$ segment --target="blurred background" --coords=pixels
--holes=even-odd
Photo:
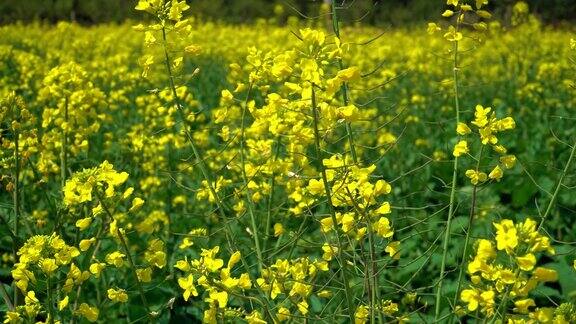
[[[51,23],[63,20],[73,20],[82,24],[91,24],[111,22],[121,22],[127,19],[136,19],[142,17],[133,9],[138,0],[0,0],[0,24],[7,24],[20,21],[25,22],[37,21]],[[322,4],[331,0],[188,0],[187,3],[192,6],[192,13],[202,19],[238,23],[250,23],[260,18],[276,17],[279,23],[285,22],[289,16],[302,16],[317,17],[321,11]],[[403,26],[436,19],[438,15],[438,2],[446,2],[442,0],[349,0],[344,2],[346,19],[350,22],[359,21],[375,25]],[[576,22],[576,0],[527,0],[531,11],[545,23],[554,25],[569,22]],[[510,13],[515,0],[491,0],[490,9],[505,22]]]

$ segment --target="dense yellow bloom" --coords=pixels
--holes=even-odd
[[[495,223],[493,224],[496,229],[496,233],[497,249],[500,250],[505,250],[510,254],[514,248],[518,245],[518,241],[517,230],[514,225],[512,221],[507,219],[503,219],[500,223]]]
[[[489,173],[488,177],[495,180],[500,181],[503,175],[503,171],[500,167],[499,165],[496,165],[493,170]]]
[[[451,10],[446,10],[446,12],[445,10],[443,14],[442,12],[442,16],[445,17],[452,17],[454,14],[455,13]]]
[[[398,260],[400,257],[399,249],[400,245],[400,243],[399,241],[395,241],[388,244],[385,249],[385,253],[386,251],[393,259]]]
[[[273,227],[274,232],[274,236],[277,237],[278,237],[284,233],[284,228],[282,224],[281,223],[278,223],[274,224],[274,229]]]
[[[210,297],[206,298],[206,302],[213,304],[216,304],[218,308],[226,308],[228,301],[228,293],[224,291],[219,291],[214,290],[210,291],[209,296]]]
[[[529,314],[528,308],[535,305],[534,301],[526,296],[537,287],[540,282],[554,281],[558,278],[555,270],[539,267],[535,267],[538,261],[535,252],[546,251],[552,255],[553,251],[547,243],[549,239],[537,232],[537,223],[529,218],[524,221],[516,224],[510,220],[506,219],[494,224],[496,231],[496,250],[491,240],[482,239],[477,242],[475,258],[468,265],[468,272],[471,276],[472,283],[469,289],[463,290],[460,296],[462,301],[467,302],[469,311],[473,311],[482,306],[481,312],[488,316],[492,316],[494,312],[493,305],[504,298],[502,294],[509,291],[506,295],[507,301],[514,302],[515,307],[514,311],[520,314]],[[499,253],[506,255],[502,258],[498,257]]]
[[[508,156],[504,156],[500,157],[500,161],[502,164],[506,169],[510,169],[513,168],[516,162],[516,157],[513,155],[506,155]]]
[[[474,170],[467,170],[465,174],[470,180],[473,185],[478,185],[478,184],[486,181],[487,179],[487,175],[483,172],[478,171]]]
[[[50,275],[58,268],[54,259],[48,258],[40,261],[40,266],[42,270],[45,274]]]
[[[137,276],[139,281],[146,283],[150,282],[152,279],[151,274],[152,276],[152,269],[150,268],[146,268],[142,269],[138,269],[136,270]]]
[[[458,134],[463,136],[464,135],[470,134],[473,131],[464,123],[461,122],[457,124],[457,130],[456,130]]]
[[[516,257],[516,260],[520,269],[525,271],[529,271],[533,269],[536,263],[536,257],[531,253],[528,254],[524,256],[520,256]]]
[[[354,322],[356,324],[362,324],[367,322],[369,315],[369,309],[368,307],[364,305],[361,305],[356,308]]]
[[[463,154],[467,154],[469,151],[468,145],[467,141],[463,140],[460,140],[454,147],[453,154],[455,157],[459,157],[463,155]]]
[[[194,279],[191,273],[187,277],[183,278],[179,278],[178,281],[179,286],[184,290],[183,296],[185,301],[189,300],[190,295],[194,296],[198,296],[198,293],[194,284]]]
[[[392,237],[393,233],[394,233],[391,226],[390,225],[388,218],[384,217],[380,217],[377,222],[373,224],[373,228],[374,228],[377,234],[385,238],[389,238]]]
[[[124,303],[128,301],[128,296],[124,289],[117,289],[111,288],[107,290],[107,295],[109,299],[115,302],[117,302]]]
[[[67,296],[65,296],[62,300],[58,302],[58,310],[61,311],[67,307],[69,302],[69,297]]]
[[[38,269],[45,275],[50,276],[59,269],[70,264],[73,260],[80,255],[79,249],[69,246],[55,233],[50,236],[34,236],[27,240],[17,253],[19,258],[12,271],[12,276],[15,281],[16,285],[21,291],[26,292],[30,282],[36,283],[36,277],[33,273]],[[71,263],[70,268],[74,269],[75,265]]]
[[[128,178],[128,173],[124,172],[118,172],[114,170],[112,165],[105,160],[100,166],[90,169],[86,169],[81,172],[76,173],[71,179],[67,180],[64,189],[64,202],[66,206],[74,206],[91,200],[94,193],[94,189],[103,191],[106,197],[112,197],[115,192],[115,188],[123,184]]]
[[[113,265],[116,267],[122,267],[124,264],[124,260],[125,254],[122,253],[117,251],[115,251],[111,253],[106,255],[106,261],[109,265]]]
[[[96,278],[99,278],[100,274],[103,269],[105,269],[106,265],[105,263],[94,263],[89,266],[90,273],[94,274]]]
[[[90,322],[95,322],[97,321],[99,316],[99,312],[98,308],[90,306],[86,303],[82,303],[78,308],[77,312],[82,316],[88,320]]]
[[[323,253],[324,251],[323,258],[324,260],[328,261],[332,260],[334,256],[338,251],[338,247],[330,245],[331,244],[325,243],[324,244],[322,247]]]
[[[182,12],[183,12],[190,8],[185,1],[172,0],[168,18],[174,21],[180,21],[182,17]]]
[[[489,314],[494,306],[494,302],[495,292],[491,290],[486,291],[482,291],[473,289],[464,289],[461,294],[461,300],[467,303],[468,311],[476,311],[478,308],[480,306],[486,310]]]

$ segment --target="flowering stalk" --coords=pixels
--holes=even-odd
[[[88,258],[84,259],[85,260],[84,268],[88,267],[89,262],[94,259],[97,253],[100,248],[102,240],[102,233],[105,232],[108,222],[102,220],[101,225],[95,237],[96,239],[95,245],[92,249],[92,252]],[[79,302],[82,290],[83,285],[79,285],[77,289],[75,302],[73,308],[73,314],[78,310],[78,302]],[[73,316],[69,324],[74,324],[74,318]]]
[[[138,289],[143,305],[147,312],[147,316],[150,316],[152,314],[147,302],[143,288],[137,274],[136,267],[131,256],[130,251],[123,234],[121,231],[120,226],[118,226],[116,232],[121,242],[124,249],[131,269],[134,277],[136,281],[136,285]],[[114,218],[110,211],[104,202],[100,193],[97,190],[96,192],[99,201],[108,217],[110,222],[114,221]]]
[[[314,84],[312,84],[312,94],[311,98],[314,132],[314,139],[316,155],[317,160],[319,163],[323,184],[327,200],[328,209],[334,225],[338,224],[336,217],[336,215],[332,201],[331,189],[327,179],[326,169],[322,161],[322,156],[320,144],[320,137],[318,123],[319,125],[319,119]],[[351,321],[354,317],[354,307],[352,294],[350,290],[349,283],[346,271],[346,264],[343,257],[343,245],[341,242],[337,227],[335,225],[336,232],[336,236],[338,247],[338,255],[337,259],[340,266],[341,275],[344,287],[345,296],[348,308],[348,313]]]
[[[349,142],[351,156],[354,163],[357,163],[357,157],[351,124],[352,123],[347,121],[346,124],[347,137]],[[335,3],[336,0],[333,0],[332,6],[332,16],[333,30],[336,37],[339,41],[341,39],[340,36],[339,23],[337,11],[337,6]],[[348,88],[348,82],[344,81],[341,86],[342,99],[345,106],[348,106],[349,101]],[[340,56],[337,60],[340,71],[344,69],[343,59]]]
[[[66,172],[68,166],[67,157],[67,146],[68,138],[66,129],[62,129],[62,139],[60,156],[61,162],[60,169],[61,167],[61,187],[64,188],[67,177]],[[65,100],[64,111],[64,121],[65,127],[68,127],[67,122],[68,124],[68,96]]]
[[[14,238],[18,238],[18,223],[20,219],[20,199],[19,195],[20,187],[19,180],[20,174],[19,141],[19,133],[17,129],[14,129],[15,140],[14,141],[15,148],[14,149],[14,158],[15,162],[14,175],[13,201],[14,215],[13,232]],[[19,291],[14,285],[14,305],[18,307],[19,299]],[[13,254],[16,261],[17,259],[17,251],[18,249],[16,240],[13,240]]]
[[[166,31],[164,24],[162,30],[163,46],[165,57],[165,64],[167,69],[170,87],[172,94],[174,98],[174,102],[180,117],[185,126],[184,131],[188,141],[190,144],[194,155],[197,161],[202,174],[208,184],[208,187],[211,193],[214,197],[222,218],[225,220],[224,207],[215,189],[207,168],[203,159],[188,128],[187,120],[184,114],[183,108],[176,90],[174,82],[174,78],[170,64],[170,58],[168,53]]]
[[[368,273],[368,284],[370,287],[370,317],[372,324],[375,320],[374,308],[376,299],[380,295],[379,290],[379,283],[375,258],[374,234],[371,222],[368,218],[367,227],[367,233],[370,252],[370,266],[366,269],[366,273]],[[346,121],[345,126],[352,160],[354,164],[358,164],[358,160],[353,133],[352,125],[350,121]],[[339,21],[338,10],[336,0],[334,0],[331,5],[332,11],[332,25],[334,33],[337,39],[341,40],[339,25]],[[348,106],[350,100],[348,90],[348,82],[346,81],[342,83],[341,88],[342,99],[345,106]],[[344,64],[342,58],[338,57],[337,62],[340,70],[344,70]],[[380,316],[381,323],[383,320]]]
[[[457,180],[458,162],[458,156],[455,156],[453,163],[453,171],[449,203],[449,208],[443,244],[443,252],[441,262],[441,266],[435,301],[435,321],[438,321],[441,309],[441,305],[442,289],[445,272],[448,249],[451,233],[451,224],[455,206],[455,197]],[[458,86],[459,59],[458,52],[458,40],[454,40],[453,45],[453,82],[454,100],[456,120],[457,125],[460,121],[459,89]],[[459,19],[457,19],[456,28],[456,34],[459,29]]]
[[[273,171],[270,178],[270,192],[268,197],[267,206],[265,237],[266,238],[263,242],[263,251],[267,251],[267,243],[269,238],[270,232],[271,223],[272,215],[272,206],[274,193],[276,184],[275,179],[275,174]],[[274,157],[274,163],[278,158],[279,154],[281,145],[281,138],[279,135],[276,141]],[[277,246],[279,245],[280,239],[277,240]]]
[[[187,139],[192,149],[194,156],[198,162],[202,175],[206,181],[209,189],[214,198],[218,208],[219,213],[223,221],[225,228],[224,232],[226,236],[228,244],[232,247],[233,250],[239,250],[234,242],[232,238],[232,230],[229,224],[226,220],[226,216],[223,202],[221,200],[214,186],[208,169],[197,147],[188,127],[188,121],[185,116],[182,104],[176,90],[174,82],[174,78],[170,64],[170,57],[168,53],[167,42],[166,29],[163,23],[162,28],[162,42],[165,60],[169,81],[170,88],[174,99],[174,103],[181,120],[185,124],[184,131]],[[248,265],[243,255],[240,260],[252,282],[252,276]],[[275,322],[276,318],[274,313],[269,312],[271,317]],[[256,284],[256,288],[262,293],[260,286]],[[268,303],[268,308],[271,308],[269,304],[269,298],[264,298]],[[259,257],[259,262],[262,260]]]
[[[453,305],[457,305],[458,300],[460,293],[461,285],[465,267],[468,246],[469,244],[475,213],[478,186],[476,183],[473,188],[469,218],[468,227],[467,225],[465,240],[461,260],[459,266],[459,272],[457,282],[457,286],[454,298]],[[476,168],[476,172],[479,172],[480,163],[482,156],[484,146],[482,145],[478,156]],[[449,319],[451,324],[454,318],[452,312]]]
[[[241,122],[240,152],[241,166],[241,170],[243,181],[244,187],[246,191],[246,199],[250,216],[252,227],[252,235],[254,236],[254,240],[256,251],[259,271],[262,271],[262,264],[263,260],[262,255],[262,251],[260,247],[260,242],[259,238],[258,229],[254,212],[253,202],[251,196],[250,190],[248,187],[248,181],[245,168],[245,120],[248,102],[253,85],[253,83],[250,83],[244,103],[242,111]]]
[[[494,313],[494,315],[491,320],[489,324],[494,324],[496,321],[498,313],[498,309],[502,306],[502,310],[501,323],[506,323],[505,319],[507,311],[507,308],[506,308],[512,287],[513,286],[508,286],[505,292],[504,296],[502,300],[501,306],[498,307]],[[516,269],[514,276],[515,280],[517,280],[520,269]]]
[[[375,323],[375,310],[376,300],[379,300],[379,294],[377,276],[378,276],[377,265],[375,254],[374,238],[372,234],[373,230],[372,223],[368,215],[365,210],[361,210],[361,208],[354,199],[352,194],[348,188],[346,188],[347,193],[351,201],[354,205],[355,210],[364,217],[367,221],[367,227],[369,246],[370,262],[370,266],[366,270],[368,284],[370,296],[370,319],[371,323]],[[379,312],[379,321],[383,322],[382,314]]]

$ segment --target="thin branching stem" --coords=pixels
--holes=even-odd
[[[184,125],[184,133],[190,145],[202,175],[207,184],[210,192],[214,197],[221,219],[224,224],[224,232],[229,246],[234,250],[240,251],[233,239],[232,231],[225,212],[224,204],[214,186],[211,175],[190,131],[190,127],[189,122],[185,115],[183,106],[177,93],[174,81],[174,77],[170,63],[170,57],[168,52],[166,27],[164,22],[162,22],[162,43],[165,59],[165,64],[167,71],[170,87],[173,97],[174,104],[181,120]],[[253,281],[253,276],[246,260],[243,254],[241,254],[240,260],[251,281]],[[274,312],[269,312],[270,316],[273,321],[278,321]],[[263,296],[269,296],[263,293],[259,285],[255,287],[261,292]],[[270,300],[266,297],[267,304],[270,309]]]
[[[475,216],[475,210],[476,206],[478,185],[474,185],[471,200],[471,204],[468,223],[462,255],[459,266],[459,271],[456,290],[453,302],[453,305],[456,305],[459,297],[465,267],[466,259],[468,252],[468,247],[471,235],[471,232],[473,228],[473,224]],[[483,153],[484,145],[482,145],[477,159],[476,172],[478,172],[480,167],[480,163]],[[452,323],[454,318],[452,315],[450,318],[450,323]]]
[[[549,215],[556,200],[561,187],[562,187],[564,179],[570,167],[575,154],[576,148],[576,140],[572,145],[569,157],[557,183],[551,198],[544,213],[541,218],[538,228],[540,230],[544,223],[546,219]]]
[[[458,168],[458,157],[454,157],[452,180],[449,202],[449,208],[444,236],[442,257],[441,262],[441,266],[439,276],[439,280],[437,285],[435,303],[435,321],[438,321],[440,315],[443,283],[445,276],[446,263],[448,252],[448,248],[451,235],[451,226],[453,215],[455,211],[456,191]],[[459,88],[458,87],[459,82],[458,78],[459,68],[458,41],[453,41],[453,80],[454,102],[455,107],[456,123],[460,122]],[[457,23],[456,28],[456,32],[458,32],[459,24]]]
[[[369,219],[367,220],[368,226],[368,241],[370,253],[370,265],[367,266],[366,273],[369,273],[368,278],[368,283],[370,287],[370,318],[372,323],[375,322],[375,307],[376,299],[379,298],[380,292],[379,278],[376,272],[377,265],[375,259],[375,241],[373,229]],[[358,164],[358,160],[355,143],[353,130],[351,122],[346,122],[345,125],[348,142],[353,163]],[[341,40],[338,11],[335,1],[332,2],[332,25],[335,36],[337,37],[339,41]],[[345,106],[348,106],[350,100],[347,82],[343,82],[340,90],[343,102]],[[343,59],[340,56],[337,60],[339,69],[343,71],[344,67]],[[380,321],[382,322],[384,318],[380,317]]]
[[[61,161],[60,169],[61,175],[61,187],[64,188],[66,181],[67,177],[68,157],[67,149],[68,141],[68,137],[67,130],[63,127],[62,132],[60,159]],[[64,119],[66,128],[68,123],[68,105],[69,99],[66,97],[64,105]]]
[[[13,192],[13,197],[14,219],[12,233],[16,239],[18,235],[20,216],[20,184],[19,180],[20,176],[20,164],[19,141],[19,134],[18,130],[15,130],[14,135],[15,136],[14,143],[15,146],[14,151],[14,158],[15,162],[14,169],[14,177],[13,181],[14,185]],[[14,285],[14,305],[18,307],[19,301],[19,290]],[[17,252],[18,248],[17,244],[17,240],[13,240],[13,255],[15,260],[17,260]]]
[[[354,140],[352,127],[350,122],[346,122],[346,126],[347,136],[350,148],[350,152],[354,163],[358,163]],[[336,37],[340,40],[339,20],[337,11],[338,9],[336,5],[333,0],[332,7],[332,20],[333,30]],[[349,102],[348,86],[348,82],[343,82],[341,87],[342,99],[345,106],[347,106]],[[338,64],[340,70],[344,69],[343,61],[341,57],[337,58]]]
[[[257,258],[259,271],[262,271],[263,265],[262,251],[260,246],[259,231],[256,221],[254,210],[254,204],[252,200],[250,189],[248,187],[248,178],[246,174],[245,147],[245,132],[246,126],[245,122],[247,110],[248,103],[252,89],[253,83],[251,82],[247,92],[246,98],[243,105],[241,120],[240,152],[241,166],[241,172],[243,180],[244,187],[246,191],[246,195],[245,195],[252,228],[252,235],[253,235]]]
[[[274,195],[276,183],[275,179],[276,175],[274,171],[273,171],[270,178],[269,182],[270,190],[268,197],[267,204],[266,221],[265,238],[266,238],[263,242],[263,251],[267,251],[267,243],[270,238],[270,233],[272,214],[272,206]],[[275,163],[278,158],[280,150],[281,144],[281,138],[282,137],[278,136],[276,142],[275,150],[273,160]],[[280,241],[280,237],[277,242],[278,244]]]
[[[138,277],[136,266],[134,262],[130,253],[130,250],[125,239],[124,235],[121,230],[120,226],[117,226],[116,233],[122,245],[127,257],[129,264],[131,270],[135,279],[137,288],[139,292],[143,305],[147,312],[148,316],[152,315],[148,303],[142,285]],[[111,212],[106,204],[103,199],[101,194],[96,190],[97,197],[102,207],[109,219],[109,221],[113,222],[114,218]]]
[[[51,286],[51,274],[47,275],[47,288],[46,286],[47,294],[47,299],[48,299],[46,307],[48,308],[48,311],[49,323],[52,324],[54,323],[54,317],[53,298]]]
[[[314,141],[317,161],[319,165],[326,196],[329,211],[336,234],[338,248],[337,259],[341,269],[340,268],[344,289],[346,302],[347,302],[349,318],[351,321],[354,317],[354,303],[352,293],[349,285],[349,281],[344,258],[344,247],[341,241],[337,225],[338,224],[332,200],[332,190],[328,181],[326,170],[322,160],[322,152],[320,144],[319,123],[319,115],[316,100],[315,87],[312,83],[312,98],[311,96],[314,136]]]

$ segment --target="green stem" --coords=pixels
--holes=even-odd
[[[18,233],[20,217],[20,196],[19,198],[20,185],[19,181],[20,175],[20,169],[19,146],[19,134],[18,129],[14,131],[15,138],[14,142],[15,146],[14,153],[15,164],[14,177],[13,202],[14,214],[14,219],[13,228],[12,232],[15,238],[18,238]],[[19,290],[14,285],[14,305],[18,307],[19,301]],[[14,259],[18,260],[17,252],[18,248],[16,239],[13,242],[13,251]]]
[[[464,266],[466,262],[467,252],[474,220],[477,194],[478,185],[474,185],[471,202],[471,206],[469,216],[469,220],[466,232],[465,240],[461,259],[459,267],[459,272],[457,282],[457,286],[453,302],[453,306],[457,304],[462,282],[465,267]],[[482,154],[484,146],[482,146],[479,154],[478,161],[476,168],[476,172],[478,172],[479,168],[480,161]],[[451,314],[449,323],[452,323],[454,318]]]
[[[377,263],[375,253],[374,239],[373,235],[368,235],[369,247],[370,261],[370,265],[365,270],[365,274],[366,272],[370,296],[370,313],[371,323],[375,323],[375,319],[376,301],[380,299],[377,281],[378,272],[377,271]],[[356,202],[350,190],[346,188],[347,193],[354,208],[358,214],[359,214],[366,220],[367,230],[369,234],[373,234],[372,221],[366,210],[362,210],[360,206]],[[383,322],[382,314],[379,311],[379,321]],[[368,263],[367,261],[364,262]]]
[[[171,91],[174,98],[174,102],[181,120],[184,124],[184,131],[188,141],[189,142],[202,174],[208,185],[209,190],[214,197],[218,208],[223,220],[225,220],[226,216],[224,212],[224,207],[214,186],[209,172],[200,152],[197,147],[189,128],[189,123],[184,113],[183,107],[181,103],[175,87],[174,78],[170,64],[170,58],[168,53],[166,31],[165,26],[162,27],[163,45],[165,57],[165,64],[167,69]]]
[[[101,245],[101,241],[102,236],[105,231],[107,226],[107,222],[103,219],[101,221],[101,225],[96,235],[96,241],[92,251],[89,257],[83,259],[83,268],[88,268],[90,263],[95,257]],[[83,286],[79,285],[76,292],[76,296],[73,308],[72,314],[75,314],[78,308],[78,302],[79,302]],[[69,324],[73,324],[75,319],[73,315]],[[102,272],[102,276],[104,275]]]
[[[248,89],[245,101],[243,106],[241,120],[240,152],[241,166],[241,172],[243,180],[244,187],[246,191],[246,201],[248,206],[248,210],[250,217],[252,229],[258,262],[258,267],[259,271],[262,271],[262,264],[263,260],[262,255],[262,251],[260,247],[259,232],[256,222],[256,219],[253,208],[253,202],[251,196],[251,192],[248,187],[248,181],[245,168],[245,120],[248,102],[253,84],[252,82]]]
[[[148,305],[143,288],[141,284],[137,274],[136,267],[131,256],[129,249],[123,234],[122,233],[119,226],[117,228],[117,234],[119,237],[125,251],[132,271],[135,278],[141,299],[145,308],[146,308],[148,316],[149,315],[151,315],[151,311]]]
[[[435,321],[437,321],[440,315],[441,307],[442,290],[446,266],[446,262],[451,233],[451,224],[455,207],[455,197],[457,180],[458,162],[458,157],[454,157],[452,180],[449,203],[449,208],[443,244],[443,251],[441,263],[440,275],[437,288],[435,302]],[[460,109],[459,102],[458,79],[458,41],[454,41],[453,50],[453,63],[454,101],[456,113],[456,123],[460,123]],[[457,33],[459,25],[457,23],[456,31]]]
[[[319,123],[319,116],[316,102],[316,98],[314,84],[312,84],[312,95],[311,99],[312,103],[312,109],[314,129],[314,138],[317,163],[318,161],[326,196],[328,208],[331,216],[336,235],[338,247],[338,255],[337,259],[341,268],[340,268],[348,310],[349,318],[351,321],[354,317],[354,304],[352,294],[349,285],[349,280],[346,271],[346,265],[343,253],[343,245],[341,242],[337,224],[338,224],[334,207],[332,203],[331,188],[327,178],[326,169],[322,160],[322,153],[320,144]]]
[[[498,313],[498,311],[502,306],[502,310],[501,323],[505,323],[505,319],[507,311],[507,306],[509,295],[511,291],[513,285],[509,285],[507,288],[501,303],[497,308],[490,322],[490,324],[495,324]],[[517,278],[520,272],[520,269],[516,269],[514,277]]]
[[[370,306],[371,322],[375,323],[374,308],[376,298],[380,298],[379,280],[376,268],[377,266],[375,259],[374,233],[371,225],[371,221],[368,219],[368,236],[370,252],[370,266],[365,270],[369,274],[368,279],[371,286],[370,293]],[[350,153],[354,164],[358,164],[358,160],[351,122],[346,122],[345,125],[347,137],[350,148]],[[341,40],[339,25],[338,10],[335,0],[332,1],[332,24],[334,33],[338,40]],[[348,106],[350,101],[348,87],[348,82],[343,82],[340,91],[342,95],[342,99],[345,106]],[[339,69],[344,71],[344,65],[343,60],[340,56],[337,60]],[[379,317],[380,322],[384,321],[380,312]]]
[[[572,146],[569,158],[562,172],[554,191],[551,199],[546,209],[544,214],[541,219],[538,227],[538,231],[542,227],[544,222],[548,216],[555,202],[563,182],[564,178],[567,173],[570,166],[574,157],[576,149],[576,140]]]
[[[165,57],[165,63],[168,73],[170,88],[174,99],[174,103],[180,117],[181,121],[184,125],[184,133],[192,149],[195,158],[201,171],[203,177],[206,181],[209,189],[215,200],[219,214],[224,224],[226,238],[229,245],[232,249],[239,251],[239,250],[233,240],[232,235],[233,232],[227,220],[223,202],[221,200],[212,182],[210,173],[191,134],[189,122],[184,113],[183,106],[175,89],[174,78],[170,64],[170,58],[168,53],[167,44],[166,29],[163,21],[162,23],[163,48]],[[252,281],[254,281],[249,267],[242,253],[241,256],[241,262],[246,272]],[[275,313],[271,312],[272,321],[276,322],[277,320]],[[258,291],[262,292],[260,286],[256,285]],[[266,301],[269,302],[269,300],[266,296]]]
[[[47,296],[48,302],[47,300],[47,305],[49,316],[49,323],[52,324],[54,323],[54,316],[53,303],[53,299],[51,289],[51,284],[50,275],[48,275],[47,280]]]
[[[66,182],[67,176],[67,169],[68,165],[67,158],[67,145],[68,139],[67,132],[64,128],[62,131],[62,136],[61,151],[60,155],[61,163],[60,167],[61,169],[61,187],[64,188]],[[64,120],[67,128],[68,126],[68,98],[65,99],[64,116]]]
[[[266,238],[263,242],[263,251],[266,252],[267,250],[267,244],[269,240],[272,215],[272,207],[273,199],[275,188],[275,173],[273,170],[272,172],[269,184],[270,186],[270,192],[268,197],[267,206],[266,225],[265,234],[265,238]],[[277,160],[279,155],[281,143],[281,137],[279,136],[277,137],[273,163]],[[280,237],[277,242],[277,246],[280,239]]]
[[[350,148],[350,152],[354,163],[357,164],[357,155],[353,136],[353,132],[352,127],[350,122],[346,122],[346,126],[347,136]],[[337,0],[333,0],[332,5],[332,14],[333,30],[335,35],[339,40],[341,39],[340,35],[338,14],[337,13],[337,6],[334,2]],[[343,82],[341,87],[342,99],[345,106],[349,104],[348,86],[348,82]],[[340,70],[344,70],[344,66],[342,58],[337,58],[338,64]]]
[[[148,305],[142,285],[138,277],[135,263],[134,263],[128,246],[119,225],[118,224],[116,232],[119,238],[124,249],[131,269],[136,282],[137,287],[143,304],[149,317],[151,315],[151,311]],[[110,222],[114,222],[114,217],[106,205],[100,193],[96,192],[99,201],[108,217]]]

